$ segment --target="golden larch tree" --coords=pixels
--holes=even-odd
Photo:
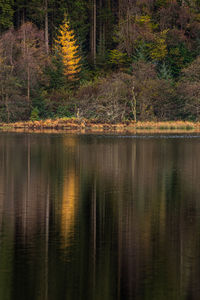
[[[81,58],[78,52],[79,52],[79,47],[76,40],[74,32],[70,27],[69,21],[68,20],[66,16],[65,19],[62,25],[60,26],[59,33],[56,40],[55,39],[56,44],[56,48],[59,54],[61,55],[64,66],[64,73],[70,81],[71,80],[76,80],[81,70]]]

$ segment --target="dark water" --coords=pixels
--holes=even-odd
[[[65,135],[0,133],[0,300],[67,300],[155,299],[161,300],[186,299],[200,299],[200,138],[176,137],[116,137]]]

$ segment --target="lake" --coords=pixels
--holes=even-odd
[[[0,300],[80,300],[155,299],[159,300],[188,299],[200,299],[200,136],[196,135],[154,135],[150,136],[140,135],[133,136],[50,134],[9,133],[1,132],[0,137]]]

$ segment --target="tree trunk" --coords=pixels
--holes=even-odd
[[[8,102],[8,96],[6,93],[5,98],[5,103],[7,115],[7,123],[11,122],[10,121],[10,114]]]
[[[103,58],[105,55],[105,47],[106,31],[106,22],[104,17],[103,19],[103,2],[104,1],[100,0],[99,5],[100,13],[99,30],[99,53]]]
[[[28,65],[27,70],[27,98],[30,105],[30,69]]]
[[[92,11],[91,16],[92,16],[91,19],[92,22],[90,23],[92,24],[91,27],[91,57],[94,64],[95,66],[96,64],[96,22],[97,24],[96,15],[96,0],[92,0],[91,3],[92,4],[91,11]]]
[[[93,12],[94,18],[94,23],[93,27],[94,25],[94,32],[93,30],[94,37],[93,35],[94,45],[94,51],[93,55],[94,59],[94,64],[96,64],[96,0],[94,0],[94,8]]]
[[[48,18],[48,0],[45,0],[45,42],[46,52],[48,55],[49,51],[49,33]]]
[[[99,25],[99,51],[98,51],[101,56],[103,53],[103,27],[102,12],[102,0],[100,0],[99,3],[99,11],[100,15],[99,18],[100,16]]]
[[[118,0],[118,21],[120,25],[121,17],[122,3],[122,0]]]
[[[132,98],[133,96],[132,101],[132,112],[134,117],[134,121],[137,122],[137,100],[136,99],[134,87],[133,86],[132,93]]]

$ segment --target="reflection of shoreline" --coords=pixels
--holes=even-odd
[[[139,135],[149,137],[149,134],[155,136],[159,134],[160,135],[166,134],[166,138],[167,137],[171,135],[179,135],[182,137],[187,136],[192,138],[191,134],[194,134],[194,137],[198,137],[200,133],[200,129],[196,130],[172,129],[165,129],[161,130],[155,129],[139,129],[135,130],[135,129],[131,130],[130,128],[126,128],[122,130],[108,129],[98,129],[100,128],[92,129],[88,128],[84,129],[34,129],[22,129],[4,128],[0,128],[0,132],[7,133],[21,133],[42,134],[49,134],[47,135],[55,134],[59,134],[80,135],[109,135],[111,134],[116,137],[120,135],[126,136],[127,135],[131,135],[134,137],[135,135]]]

